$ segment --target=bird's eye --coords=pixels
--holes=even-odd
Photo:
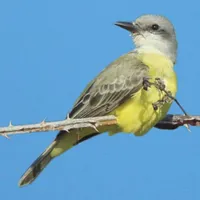
[[[158,30],[159,29],[159,25],[157,24],[153,24],[152,27],[153,30]]]

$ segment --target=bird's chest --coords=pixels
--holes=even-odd
[[[169,96],[168,98],[166,94],[166,93],[153,85],[149,87],[147,91],[143,89],[138,95],[138,97],[141,101],[139,102],[141,102],[140,106],[144,108],[143,112],[141,108],[141,113],[144,113],[147,117],[147,121],[149,120],[150,124],[154,124],[156,123],[164,117],[168,111],[172,102],[172,101]],[[149,82],[153,83],[157,83],[157,79],[160,79],[163,83],[165,87],[165,91],[169,92],[171,95],[175,97],[177,89],[177,86],[176,75],[173,69],[173,64],[170,60],[165,57],[158,55],[150,55],[143,58],[142,62],[148,66],[149,68],[149,72],[148,74]],[[154,110],[154,105],[159,105]],[[169,100],[165,102],[166,96]]]
[[[149,70],[148,75],[150,79],[149,80],[150,82],[155,83],[156,81],[156,79],[160,79],[164,84],[165,86],[165,90],[170,92],[173,95],[171,96],[175,96],[177,89],[176,75],[173,69],[173,63],[167,58],[163,56],[155,54],[147,54],[141,58],[143,63],[149,67]],[[159,89],[155,87],[151,87],[146,95],[151,99],[151,98],[156,100],[156,98],[161,98],[161,96],[165,95],[165,93],[160,91]],[[154,95],[157,93],[158,93],[158,95]]]
[[[153,104],[161,100],[165,97],[166,93],[160,90],[153,85],[146,90],[142,89],[137,92],[132,98],[118,108],[115,113],[117,117],[119,126],[120,126],[123,132],[128,132],[128,133],[132,132],[136,135],[143,135],[159,121],[164,117],[170,108],[171,102],[165,103],[162,105],[158,105],[158,109],[154,109]],[[157,78],[161,79],[165,86],[165,90],[170,92],[172,96],[175,96],[177,88],[176,75],[173,69],[173,63],[166,58],[161,56],[152,54],[145,56],[141,59],[140,59],[143,63],[149,67],[148,76],[150,82],[154,83]]]

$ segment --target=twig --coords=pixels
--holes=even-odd
[[[114,125],[118,124],[117,123],[116,118],[113,116],[105,116],[103,117],[86,118],[80,119],[67,119],[62,121],[48,122],[42,121],[41,123],[25,125],[19,125],[15,126],[10,124],[8,127],[0,127],[0,135],[3,136],[8,136],[12,135],[29,133],[36,132],[45,132],[50,131],[61,130],[80,129],[91,128],[96,127],[98,131],[98,128],[103,126],[104,127]],[[161,129],[166,129],[170,130],[175,129],[186,124],[188,124],[194,126],[200,126],[200,116],[195,116],[175,115],[167,115],[163,120],[158,123],[155,127]]]
[[[176,98],[171,95],[170,92],[169,92],[164,89],[163,90],[168,97],[170,97],[174,102],[175,100],[175,102],[179,107],[185,115],[185,116],[189,116],[188,115],[184,108],[183,107]]]

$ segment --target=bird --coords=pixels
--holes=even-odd
[[[68,117],[73,119],[78,118],[96,117],[101,116],[112,115],[116,116],[117,124],[105,129],[104,127],[99,128],[98,132],[92,129],[85,131],[77,130],[73,129],[68,131],[62,130],[58,133],[55,139],[49,146],[33,163],[22,176],[18,184],[20,187],[32,183],[49,163],[55,158],[80,143],[102,133],[108,132],[110,136],[121,132],[132,134],[136,136],[143,136],[161,120],[165,117],[173,101],[166,98],[169,93],[171,97],[175,97],[177,90],[177,81],[176,74],[174,70],[174,65],[176,64],[177,52],[177,46],[176,33],[173,24],[165,17],[161,15],[150,14],[146,14],[140,16],[133,21],[119,21],[114,24],[130,32],[135,48],[129,52],[121,56],[110,64],[87,85],[85,89],[76,101]],[[77,140],[77,133],[79,133],[79,137]]]

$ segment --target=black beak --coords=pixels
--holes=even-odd
[[[133,33],[134,33],[138,32],[138,28],[137,25],[133,24],[135,23],[129,22],[123,22],[119,21],[114,24],[116,25]]]

